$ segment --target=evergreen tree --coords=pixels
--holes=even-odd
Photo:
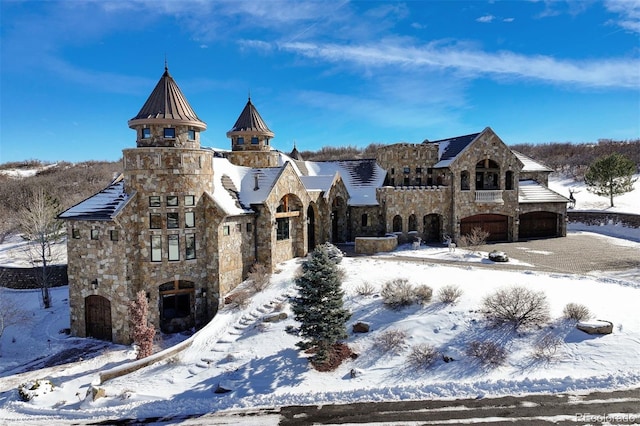
[[[609,196],[610,200],[610,206],[614,207],[614,197],[633,190],[633,183],[637,180],[632,178],[637,169],[636,164],[623,155],[614,152],[613,154],[600,158],[593,162],[589,168],[585,176],[585,183],[589,191],[600,196]]]
[[[296,345],[302,349],[312,349],[315,353],[312,362],[317,366],[330,360],[336,343],[346,338],[346,321],[350,318],[350,314],[343,306],[343,292],[341,286],[342,275],[335,260],[330,259],[327,246],[323,245],[316,248],[302,266],[302,273],[296,280],[299,296],[293,299],[292,307],[296,320],[301,322],[300,333],[304,339]]]

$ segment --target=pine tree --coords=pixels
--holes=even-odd
[[[138,347],[137,359],[141,359],[151,355],[153,351],[153,343],[155,335],[155,328],[148,325],[148,303],[145,292],[141,290],[137,294],[135,299],[129,303],[130,324],[133,341]]]
[[[320,365],[330,360],[336,343],[346,338],[346,321],[350,318],[350,314],[343,306],[343,292],[341,286],[341,279],[342,275],[335,261],[330,258],[327,247],[323,245],[316,248],[302,266],[302,273],[296,280],[299,296],[293,299],[292,307],[296,320],[301,322],[300,333],[304,339],[296,345],[302,349],[310,349],[315,353],[312,359],[313,365]]]
[[[585,183],[589,191],[600,196],[609,196],[610,200],[610,206],[614,207],[614,197],[633,190],[633,183],[638,179],[633,179],[633,174],[637,172],[637,167],[635,163],[623,155],[614,152],[613,154],[600,158],[593,162],[585,175]]]

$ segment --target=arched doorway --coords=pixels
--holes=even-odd
[[[89,295],[85,300],[85,314],[86,336],[102,340],[112,341],[112,331],[111,314],[110,301],[104,297],[97,295]]]
[[[314,250],[316,245],[315,236],[315,215],[314,210],[312,205],[309,205],[307,212],[307,223],[308,245],[308,253]]]
[[[160,316],[160,327],[163,333],[174,333],[188,330],[194,327],[195,322],[194,317],[195,285],[192,281],[175,280],[163,284],[159,286],[159,294],[160,300],[159,304]]]
[[[425,242],[442,242],[441,227],[441,222],[440,215],[436,214],[429,214],[424,216],[423,217],[423,238]]]
[[[401,216],[399,215],[397,215],[393,217],[392,228],[393,232],[402,232],[403,225],[402,223],[403,221]]]
[[[334,243],[343,243],[347,241],[347,206],[345,201],[342,197],[338,196],[333,200],[331,212],[331,241]]]

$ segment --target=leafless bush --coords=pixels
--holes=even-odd
[[[375,293],[375,288],[370,282],[366,281],[365,281],[356,286],[355,290],[358,295],[365,296],[369,296]]]
[[[405,306],[408,306],[414,303],[414,291],[413,286],[409,283],[407,279],[402,279],[398,278],[387,282],[382,286],[381,295],[384,304],[394,309],[399,309]]]
[[[251,295],[252,295],[249,291],[245,290],[237,290],[225,298],[225,303],[229,305],[233,308],[243,309],[247,307],[250,301]]]
[[[425,284],[421,284],[416,286],[413,291],[416,302],[424,304],[431,302],[433,292],[432,288]]]
[[[425,368],[431,366],[437,359],[439,354],[438,353],[434,346],[425,343],[421,343],[413,346],[407,358],[410,365],[416,368]]]
[[[407,336],[407,332],[400,330],[387,330],[379,335],[375,340],[375,344],[377,348],[386,353],[389,352],[397,353],[401,351],[404,347]]]
[[[441,302],[447,304],[455,304],[460,297],[462,296],[463,292],[458,286],[454,285],[447,285],[441,288],[440,288],[437,294],[437,299]]]
[[[562,344],[562,339],[557,336],[551,334],[547,334],[540,339],[534,346],[533,358],[543,360],[550,361],[556,354],[558,349]]]
[[[564,318],[571,320],[582,321],[589,319],[592,315],[589,309],[585,306],[581,304],[573,303],[568,303],[563,310],[563,314]]]
[[[466,354],[479,360],[482,364],[496,366],[501,365],[505,362],[507,355],[506,350],[502,347],[491,341],[472,341],[467,348]]]
[[[463,247],[468,247],[474,249],[485,244],[490,234],[486,231],[479,227],[474,227],[469,234],[462,235],[458,240],[458,246]]]
[[[253,290],[257,292],[264,290],[268,286],[270,282],[270,274],[268,269],[264,264],[257,263],[252,266],[247,278]]]
[[[549,306],[544,292],[537,292],[522,286],[517,286],[498,290],[493,294],[487,297],[483,301],[483,307],[488,318],[496,323],[510,323],[516,329],[522,326],[535,325],[539,325],[545,323],[549,318]]]

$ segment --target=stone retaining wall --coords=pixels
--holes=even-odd
[[[398,239],[396,235],[390,235],[383,237],[355,237],[355,254],[374,254],[378,252],[389,252],[395,249],[398,244]]]
[[[41,268],[0,267],[0,287],[16,289],[36,289],[41,287],[36,278],[37,274],[41,274]],[[67,271],[67,265],[55,265],[49,266],[51,274],[50,287],[54,287],[63,286],[68,284]]]
[[[620,213],[577,211],[568,210],[567,213],[569,222],[577,222],[592,225],[596,225],[612,223],[616,224],[620,223],[624,226],[632,228],[640,228],[640,215]]]

